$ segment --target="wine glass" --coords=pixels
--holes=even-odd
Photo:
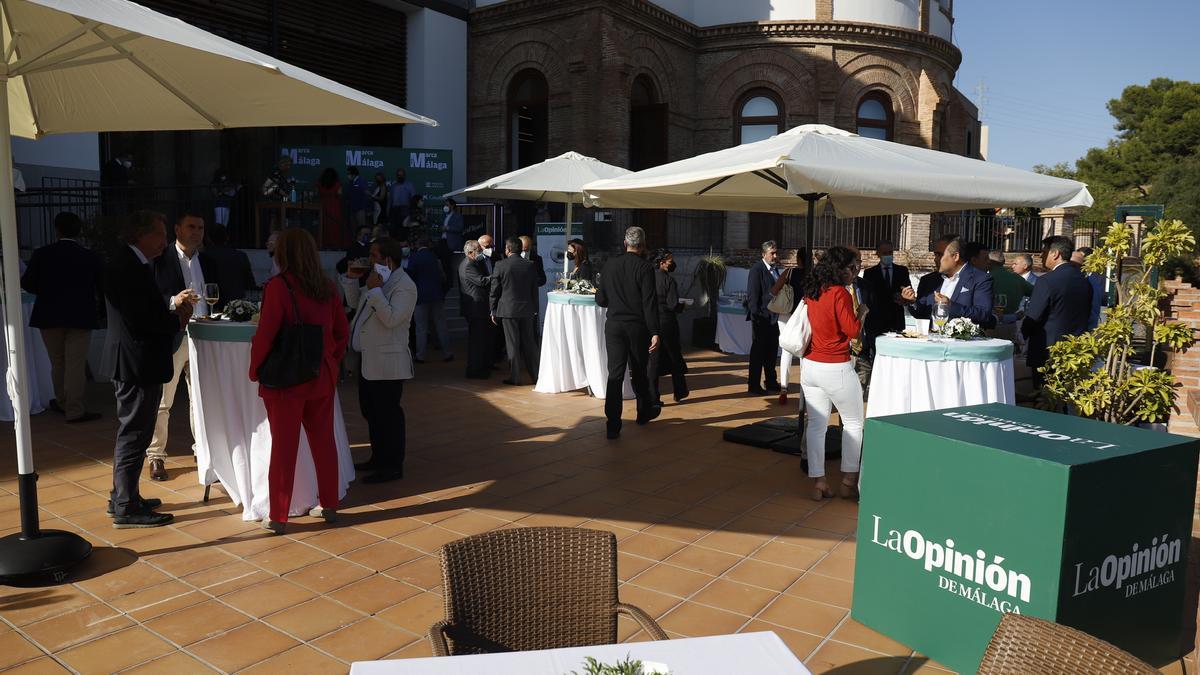
[[[933,321],[940,339],[943,329],[949,318],[949,303],[939,303],[935,305],[933,312]]]
[[[204,287],[204,298],[208,306],[209,313],[212,314],[214,311],[219,298],[219,287],[217,283],[206,283]]]

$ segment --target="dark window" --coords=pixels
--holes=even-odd
[[[649,75],[641,74],[634,79],[630,94],[629,169],[636,171],[666,163],[668,159],[668,105],[661,102],[657,88]],[[655,248],[667,246],[667,211],[659,209],[639,209],[634,212],[634,222],[646,231],[648,248]]]
[[[857,112],[857,133],[861,136],[891,141],[893,137],[894,117],[891,99],[884,92],[874,91],[865,95],[858,105]]]
[[[545,78],[540,72],[530,69],[520,72],[510,83],[508,95],[509,143],[509,169],[514,170],[535,164],[548,158],[548,86]]]

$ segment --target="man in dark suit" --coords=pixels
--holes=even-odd
[[[1047,362],[1049,347],[1068,335],[1079,335],[1086,332],[1091,311],[1092,287],[1088,281],[1070,262],[1074,247],[1071,239],[1063,236],[1052,236],[1043,240],[1042,258],[1044,267],[1050,271],[1038,279],[1026,308],[1021,330],[1028,342],[1026,364],[1033,369],[1034,387],[1041,388],[1045,376],[1038,369]]]
[[[532,240],[529,236],[522,235],[519,238],[522,244],[521,257],[535,263],[538,277],[538,287],[546,286],[547,280],[543,258],[533,251]]]
[[[207,280],[217,283],[219,287],[219,300],[214,311],[221,312],[227,303],[233,300],[245,300],[248,291],[258,289],[247,254],[239,249],[228,247],[228,231],[223,225],[215,224],[207,228],[208,243],[202,252],[204,256],[201,263],[202,269],[204,257],[210,261],[215,278]]]
[[[783,272],[777,265],[778,254],[776,242],[768,240],[761,245],[762,259],[749,270],[747,281],[747,311],[746,320],[752,322],[752,344],[749,356],[748,393],[759,396],[780,392],[775,365],[779,347],[779,331],[777,315],[767,308],[772,298],[770,291]]]
[[[219,273],[216,266],[207,253],[199,250],[204,239],[205,225],[203,218],[195,213],[183,212],[174,227],[175,241],[154,263],[155,276],[164,303],[172,310],[191,299],[194,316],[207,316],[212,312],[203,298],[206,284],[210,282],[217,283]],[[180,379],[187,381],[189,410],[192,398],[188,376],[189,350],[185,338],[183,330],[173,337],[173,376],[162,386],[162,398],[159,405],[153,438],[146,452],[151,480],[164,482],[169,477],[165,465],[170,413]],[[190,427],[192,421],[190,412],[188,418]]]
[[[937,304],[949,304],[949,319],[966,317],[983,328],[991,328],[995,326],[993,282],[987,273],[968,264],[961,241],[955,240],[947,244],[941,257],[939,268],[943,280],[939,287],[927,288],[926,295],[915,295],[910,289],[906,289],[905,299],[914,301],[930,315]]]
[[[53,388],[57,398],[50,401],[50,409],[65,414],[67,423],[79,423],[98,419],[100,414],[86,411],[85,402],[87,358],[92,330],[98,328],[98,303],[102,289],[102,263],[99,256],[78,242],[83,223],[79,216],[71,212],[61,212],[55,218],[54,224],[59,241],[35,250],[21,281],[22,288],[36,297],[29,324],[40,331],[51,362]]]
[[[468,322],[468,351],[466,377],[473,379],[488,379],[490,372],[490,358],[493,339],[489,307],[489,277],[486,273],[485,263],[478,241],[470,240],[463,244],[464,258],[459,264],[458,275],[461,314]]]
[[[503,259],[503,250],[497,252],[492,235],[485,233],[478,238],[480,249],[479,258],[482,262],[482,268],[486,276],[490,277],[495,265]],[[502,330],[492,330],[492,344],[490,354],[491,368],[499,371],[498,363],[504,358],[505,350],[504,335]]]
[[[878,336],[891,331],[900,332],[905,328],[904,308],[900,299],[902,290],[910,285],[908,268],[894,263],[894,245],[889,240],[879,242],[876,251],[880,263],[865,271],[862,278],[863,298],[869,309],[863,332],[863,358],[870,359],[874,353],[875,340]]]
[[[643,425],[657,417],[661,410],[652,397],[648,379],[648,363],[650,354],[658,349],[660,328],[654,267],[642,257],[645,251],[645,231],[638,226],[626,229],[624,240],[626,253],[610,260],[606,265],[596,296],[596,305],[606,308],[605,341],[608,359],[608,376],[605,404],[607,423],[607,439],[619,438],[623,402],[623,385],[626,365],[631,369],[631,379],[636,398],[638,424]]]
[[[916,298],[926,296],[939,289],[944,279],[940,271],[941,262],[948,244],[959,239],[958,235],[950,235],[943,235],[936,240],[933,248],[934,270],[920,277],[917,289],[914,291],[906,284],[901,293],[901,299],[913,317],[919,319],[931,319],[932,308],[915,302]]]
[[[511,236],[505,243],[506,258],[495,265],[490,278],[490,311],[492,324],[502,326],[510,367],[510,378],[503,380],[505,384],[516,385],[519,381],[520,367],[523,363],[533,382],[537,381],[540,356],[537,341],[536,315],[538,308],[538,277],[534,262],[521,258],[521,240]]]
[[[184,299],[172,312],[162,297],[150,261],[160,256],[166,247],[165,216],[156,212],[140,211],[132,215],[121,231],[122,246],[112,256],[105,277],[104,292],[108,307],[109,344],[113,346],[113,370],[111,377],[115,388],[119,423],[114,453],[113,486],[110,503],[116,529],[157,527],[170,523],[173,516],[152,511],[162,500],[141,498],[138,483],[147,448],[154,432],[156,411],[161,400],[163,384],[174,376],[172,355],[180,332],[192,315],[192,303]]]

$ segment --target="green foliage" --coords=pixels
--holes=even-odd
[[[701,303],[708,303],[710,316],[715,317],[717,313],[717,302],[727,274],[727,267],[723,258],[718,254],[714,254],[710,251],[709,255],[702,257],[698,262],[694,273],[693,284],[699,284],[703,294]]]
[[[1087,183],[1096,203],[1080,215],[1083,220],[1109,220],[1116,205],[1128,203],[1163,203],[1169,216],[1200,226],[1200,84],[1158,77],[1145,86],[1136,85],[1127,87],[1119,98],[1107,103],[1120,136],[1103,148],[1093,148],[1077,160],[1073,169],[1065,164],[1034,167],[1041,173],[1080,180]]]
[[[592,657],[585,657],[584,672],[572,671],[571,675],[643,675],[643,665],[641,661],[637,661],[627,656],[625,660],[610,665],[602,663]]]
[[[1185,324],[1164,322],[1160,308],[1165,292],[1148,282],[1154,268],[1195,251],[1196,240],[1189,228],[1180,220],[1162,221],[1144,235],[1141,247],[1143,266],[1139,276],[1122,284],[1115,277],[1116,262],[1129,254],[1132,241],[1132,229],[1121,223],[1111,224],[1103,243],[1085,263],[1084,271],[1114,275],[1111,280],[1118,290],[1118,305],[1110,309],[1102,323],[1095,329],[1079,336],[1068,337],[1050,346],[1047,364],[1041,369],[1045,376],[1045,389],[1052,404],[1070,403],[1082,416],[1120,424],[1165,421],[1174,407],[1178,386],[1172,374],[1153,368],[1134,369],[1134,333],[1141,327],[1151,342],[1150,364],[1158,347],[1175,350],[1184,349],[1194,342],[1191,328]]]

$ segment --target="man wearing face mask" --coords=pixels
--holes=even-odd
[[[909,283],[909,272],[906,266],[894,264],[894,247],[892,242],[884,240],[879,243],[876,252],[880,263],[864,271],[863,283],[866,287],[865,300],[869,310],[865,323],[863,335],[864,340],[862,358],[869,359],[874,355],[875,340],[878,336],[888,332],[902,332],[905,327],[905,321],[902,291]]]
[[[464,256],[457,270],[461,312],[468,325],[468,351],[466,371],[466,377],[470,379],[488,379],[490,371],[492,345],[494,340],[490,318],[489,301],[489,286],[490,280],[484,265],[484,257],[476,240],[465,241],[463,248]]]
[[[464,224],[463,218],[457,207],[456,201],[451,198],[447,198],[443,207],[444,219],[442,227],[443,237],[446,241],[450,252],[457,252],[463,249],[464,242],[463,238]]]
[[[370,474],[363,479],[364,483],[382,483],[402,478],[406,446],[405,416],[401,403],[404,381],[413,377],[413,364],[408,342],[409,327],[417,299],[417,286],[400,265],[403,254],[399,241],[382,239],[372,244],[369,257],[373,270],[367,277],[364,290],[360,288],[357,278],[361,273],[354,269],[339,279],[349,301],[357,309],[351,329],[351,348],[362,356],[359,383],[360,411],[367,422],[372,452],[369,461],[355,464],[355,468],[370,470]]]
[[[479,257],[482,261],[482,267],[486,277],[490,277],[496,264],[502,259],[494,248],[494,240],[491,234],[484,234],[477,239],[480,247]],[[504,357],[506,353],[506,347],[502,330],[491,330],[490,357],[491,369],[498,369],[497,365]]]
[[[540,255],[533,252],[532,243],[532,239],[528,236],[519,236],[522,246],[521,258],[535,262],[539,287],[544,286],[547,282],[544,263]]]

